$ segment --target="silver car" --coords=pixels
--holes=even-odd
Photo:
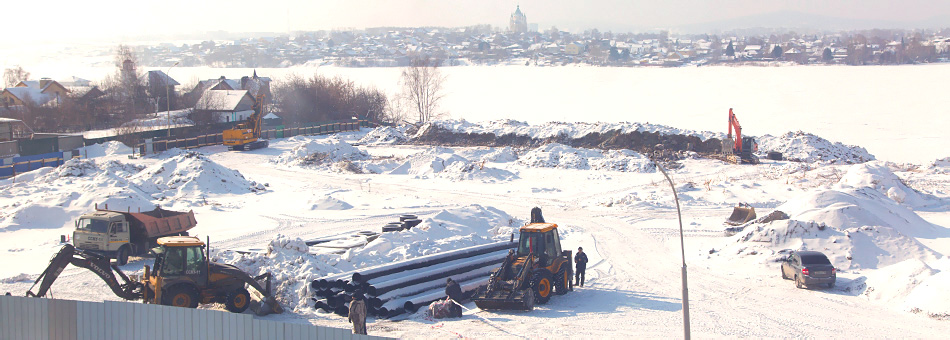
[[[821,284],[825,285],[829,288],[833,288],[836,280],[836,269],[829,260],[823,253],[815,251],[799,251],[792,253],[784,259],[781,265],[782,278],[787,280],[791,279],[795,280],[796,287],[801,288],[808,286]]]

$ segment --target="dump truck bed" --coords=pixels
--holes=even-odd
[[[116,213],[120,213],[126,216],[132,231],[133,239],[139,237],[154,238],[171,235],[177,235],[185,232],[195,227],[197,223],[193,211],[183,212],[166,210],[161,208],[156,208],[155,210],[144,212],[133,212],[111,211]],[[98,211],[107,211],[109,210],[98,209]]]

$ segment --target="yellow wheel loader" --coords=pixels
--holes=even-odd
[[[127,300],[141,300],[145,303],[194,308],[200,304],[223,303],[228,311],[240,313],[250,308],[258,315],[279,314],[284,311],[273,297],[269,273],[253,278],[236,267],[209,261],[207,245],[195,236],[171,236],[157,239],[158,246],[151,250],[156,256],[153,267],[145,266],[142,279],[125,275],[117,265],[111,264],[109,258],[96,253],[77,249],[67,243],[54,257],[47,268],[33,284],[40,285],[37,292],[33,293],[32,288],[27,292],[27,296],[44,297],[56,279],[69,264],[91,270],[106,282],[117,296]],[[260,302],[253,301],[245,285],[250,286],[261,295]],[[265,280],[263,287],[258,280]],[[123,279],[121,284],[115,275]]]
[[[535,304],[546,304],[553,294],[563,295],[573,290],[572,281],[573,274],[572,265],[572,251],[562,250],[557,230],[558,225],[551,223],[532,223],[520,228],[519,246],[517,251],[511,250],[500,268],[493,270],[487,285],[480,288],[472,298],[476,305],[482,309],[532,310]]]

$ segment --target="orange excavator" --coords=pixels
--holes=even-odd
[[[729,160],[736,164],[758,164],[758,158],[753,153],[758,151],[758,145],[753,137],[742,137],[742,129],[734,113],[732,107],[729,110],[729,124],[727,132],[727,139],[723,141],[723,152]],[[735,139],[732,138],[732,132],[735,132]]]
[[[254,113],[244,122],[240,123],[233,129],[223,130],[223,137],[224,141],[223,144],[227,146],[229,150],[252,150],[267,147],[269,142],[261,137],[262,121],[264,113],[264,94],[262,93],[256,97],[254,108]]]

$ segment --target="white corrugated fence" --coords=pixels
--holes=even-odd
[[[290,340],[317,339],[384,339],[388,338],[351,334],[351,329],[324,327],[307,324],[262,320],[254,318],[251,314],[238,314],[214,310],[196,309],[117,301],[93,302],[10,296],[0,296],[0,340],[124,340],[137,339],[148,340],[169,339],[248,340],[257,339]]]

